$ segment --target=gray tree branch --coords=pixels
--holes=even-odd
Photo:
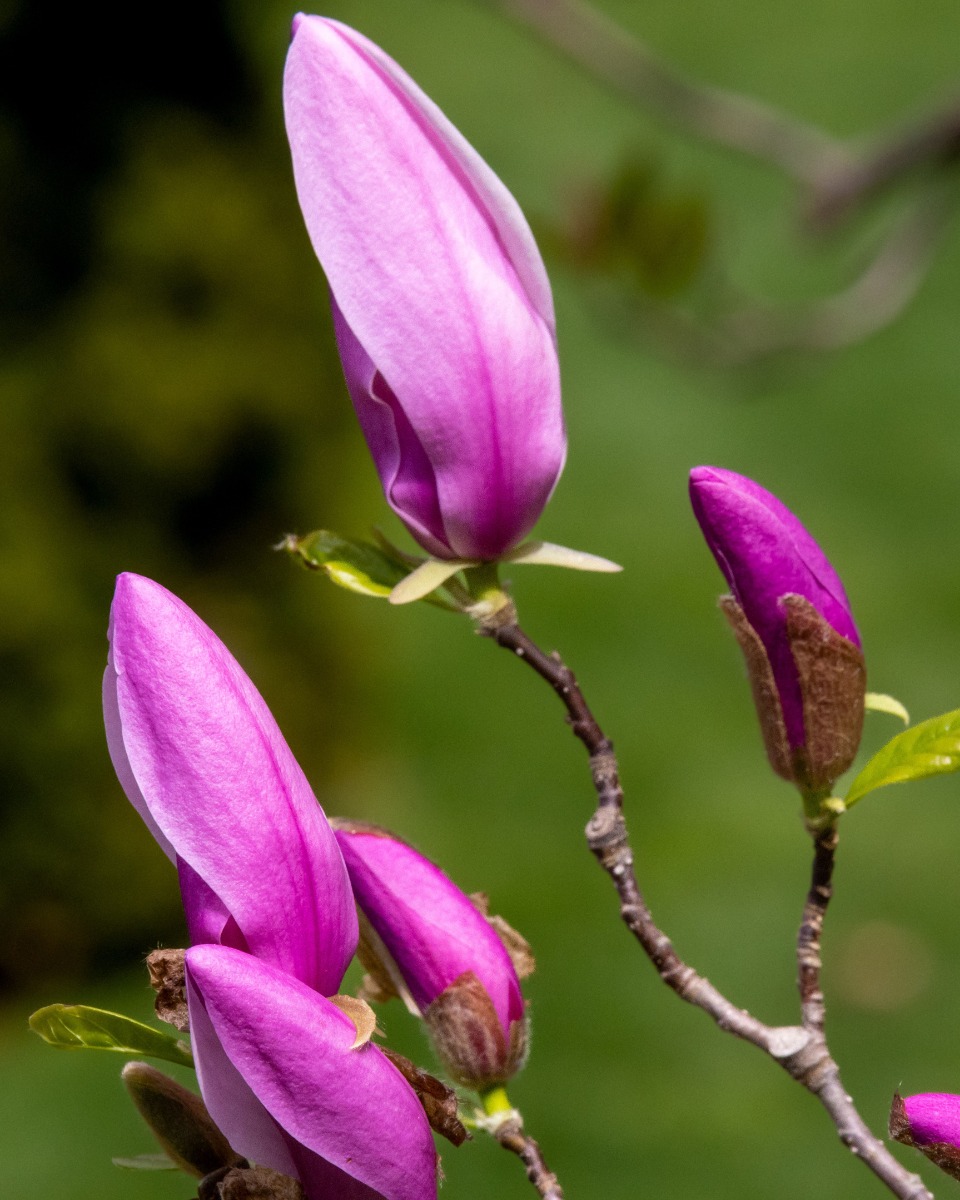
[[[596,721],[571,671],[557,654],[545,654],[520,628],[511,605],[479,624],[480,631],[527,664],[551,686],[566,708],[571,729],[587,750],[598,805],[585,830],[588,846],[612,882],[618,896],[621,919],[647,955],[663,982],[685,1001],[703,1010],[720,1029],[760,1048],[821,1102],[843,1142],[900,1200],[934,1200],[920,1177],[905,1169],[869,1130],[842,1084],[838,1066],[830,1054],[823,1028],[823,1000],[820,988],[820,932],[831,889],[833,858],[836,844],[834,831],[823,832],[815,843],[814,869],[798,940],[798,960],[803,1024],[796,1026],[770,1026],[734,1004],[680,958],[667,935],[656,924],[638,885],[623,809],[623,792],[613,745]]]

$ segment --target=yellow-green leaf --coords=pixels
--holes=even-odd
[[[193,1055],[187,1042],[122,1015],[82,1005],[55,1004],[36,1010],[29,1019],[30,1028],[53,1047],[64,1049],[97,1049],[157,1058],[187,1066],[193,1066]]]
[[[298,558],[308,569],[321,570],[337,585],[359,594],[378,597],[387,597],[396,585],[409,574],[409,568],[391,558],[381,549],[369,543],[351,540],[326,530],[319,530],[301,537],[289,535],[280,547]]]
[[[145,1154],[132,1157],[115,1157],[111,1160],[115,1166],[128,1170],[145,1171],[169,1171],[181,1169],[165,1154],[157,1153],[155,1154]]]
[[[960,710],[955,710],[921,723],[896,736],[869,761],[854,780],[845,799],[848,808],[869,792],[890,784],[953,772],[960,769]]]
[[[909,714],[905,706],[894,697],[880,693],[866,692],[864,699],[865,710],[895,716],[902,720],[905,726],[909,726],[910,722]]]

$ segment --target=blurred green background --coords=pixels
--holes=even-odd
[[[183,942],[175,878],[114,782],[102,738],[99,690],[113,577],[124,569],[151,575],[183,597],[230,645],[266,697],[327,810],[392,825],[530,937],[540,962],[529,987],[534,1033],[531,1061],[511,1092],[571,1197],[869,1197],[882,1189],[841,1147],[818,1105],[752,1049],[722,1037],[664,989],[618,922],[613,894],[581,840],[593,801],[585,761],[548,689],[455,618],[420,605],[400,611],[340,591],[270,552],[281,534],[324,526],[360,536],[375,522],[402,538],[383,501],[341,382],[323,284],[297,210],[282,129],[279,84],[291,10],[271,0],[164,5],[131,23],[110,4],[62,9],[10,0],[0,6],[0,528],[2,532],[0,718],[0,1147],[4,1195],[20,1200],[171,1200],[191,1194],[185,1176],[123,1174],[109,1160],[154,1149],[118,1083],[119,1059],[50,1051],[25,1029],[30,1009],[59,999],[150,1013],[141,957],[155,945]],[[625,261],[585,270],[564,232],[583,201],[637,171],[692,218],[677,282],[693,303],[720,265],[742,287],[796,300],[848,278],[867,233],[838,239],[824,254],[796,237],[792,197],[777,174],[674,133],[613,95],[503,18],[468,0],[331,0],[325,10],[377,40],[409,70],[502,176],[541,233],[556,294],[570,446],[568,469],[537,532],[624,563],[620,578],[517,567],[514,590],[529,633],[567,658],[620,752],[642,887],[681,953],[737,1001],[771,1022],[795,1020],[793,945],[809,864],[795,796],[766,769],[737,649],[713,603],[721,582],[686,505],[686,473],[694,463],[717,463],[756,477],[799,513],[844,575],[864,639],[872,689],[894,692],[918,720],[960,705],[960,237],[953,226],[916,300],[888,330],[842,353],[723,373],[671,357],[630,313],[651,281]],[[950,778],[876,793],[845,821],[824,966],[831,1037],[849,1088],[878,1133],[893,1090],[960,1090],[960,785]],[[600,6],[676,65],[706,82],[753,94],[844,137],[896,122],[948,97],[960,43],[956,0],[812,0],[808,3],[607,0]],[[532,1195],[517,1161],[483,1139],[444,1154],[446,1197]],[[424,1060],[426,1049],[403,1011],[384,1012],[390,1039]],[[896,731],[889,717],[868,717],[866,750]]]

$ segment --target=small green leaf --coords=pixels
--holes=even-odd
[[[99,1049],[163,1059],[182,1065],[193,1066],[193,1055],[187,1042],[122,1015],[82,1005],[55,1004],[36,1010],[29,1019],[30,1028],[48,1043],[61,1049]]]
[[[115,1157],[111,1160],[115,1166],[125,1169],[139,1171],[164,1171],[181,1169],[166,1154],[160,1153],[146,1154],[133,1157]]]
[[[960,710],[955,710],[921,723],[897,735],[869,761],[854,780],[845,799],[848,808],[870,791],[891,784],[960,770]]]
[[[910,725],[909,713],[903,704],[890,695],[878,693],[866,692],[864,699],[864,706],[866,711],[870,711],[888,714],[900,718],[906,727]]]
[[[326,530],[319,530],[301,537],[290,535],[279,546],[297,558],[309,569],[321,570],[337,585],[359,594],[378,597],[387,597],[396,585],[409,574],[409,568],[388,556],[385,552],[372,544],[345,538]]]

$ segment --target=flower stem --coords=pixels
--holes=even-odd
[[[505,1112],[510,1112],[514,1111],[504,1086],[499,1086],[491,1089],[480,1096],[486,1116],[495,1116]]]
[[[527,1177],[543,1200],[564,1200],[564,1194],[555,1174],[547,1167],[538,1143],[524,1131],[522,1115],[511,1105],[505,1088],[501,1086],[491,1089],[480,1096],[487,1119],[483,1124],[502,1147],[520,1158],[526,1169]]]

